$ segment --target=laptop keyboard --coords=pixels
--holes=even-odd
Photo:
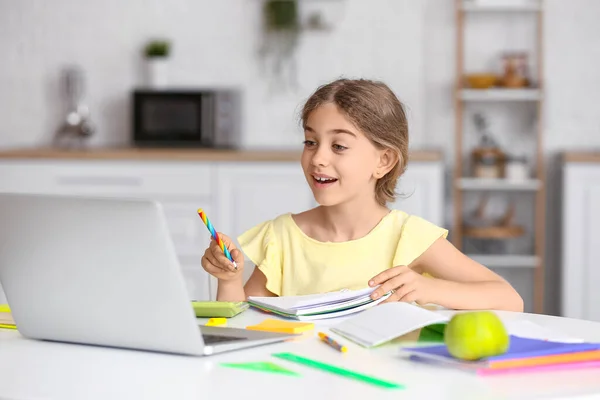
[[[234,341],[243,340],[246,338],[227,336],[220,335],[204,334],[203,332],[202,336],[205,344],[209,345],[213,345],[219,343],[229,342]]]

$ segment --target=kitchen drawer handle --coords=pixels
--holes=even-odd
[[[59,177],[57,180],[59,185],[78,186],[90,185],[99,186],[121,186],[125,187],[140,186],[142,185],[142,178],[138,177],[122,177],[100,176],[72,176],[70,177]]]

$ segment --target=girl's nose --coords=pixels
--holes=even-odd
[[[328,165],[329,161],[329,153],[326,146],[319,146],[315,152],[313,154],[313,158],[312,156],[311,162],[313,166],[324,166]]]

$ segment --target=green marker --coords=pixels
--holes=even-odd
[[[405,386],[392,382],[383,380],[339,367],[314,360],[290,353],[279,353],[273,354],[273,356],[279,358],[293,362],[325,371],[345,377],[353,379],[381,387],[386,388],[405,389]]]
[[[221,363],[220,365],[224,367],[243,369],[255,371],[288,375],[295,376],[299,376],[299,374],[293,371],[287,369],[276,364],[269,362],[255,362],[251,363]]]

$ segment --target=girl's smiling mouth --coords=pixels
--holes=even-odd
[[[312,177],[316,187],[320,188],[324,188],[330,186],[334,183],[338,181],[338,179],[333,177],[328,176],[323,174],[312,174]]]

